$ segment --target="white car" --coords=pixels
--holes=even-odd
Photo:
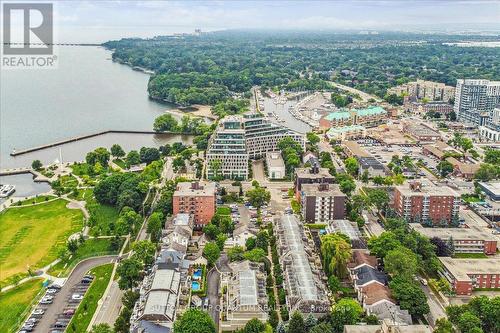
[[[81,300],[83,299],[83,295],[77,294],[73,294],[72,297],[73,300]]]
[[[44,310],[42,309],[36,309],[33,311],[33,315],[42,315],[44,314]]]
[[[57,289],[49,288],[51,289],[47,289],[47,293],[49,294],[53,294],[57,293],[58,290]]]

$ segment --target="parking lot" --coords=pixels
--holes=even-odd
[[[19,332],[32,332],[49,333],[64,332],[78,306],[83,298],[91,283],[92,278],[83,279],[88,271],[97,266],[115,261],[117,256],[106,256],[104,257],[90,258],[79,263],[74,269],[70,276],[63,285],[58,287],[54,284],[48,287],[46,293],[27,320],[31,324],[22,328]]]

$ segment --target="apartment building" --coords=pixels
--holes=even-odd
[[[496,258],[486,259],[460,259],[448,257],[439,257],[439,259],[443,265],[443,271],[440,273],[449,281],[457,295],[471,295],[474,289],[495,288],[500,288],[500,259]]]
[[[227,116],[220,121],[218,126],[211,138],[208,145],[206,159],[207,178],[211,179],[215,177],[219,177],[235,179],[248,179],[249,155],[246,148],[245,131],[242,124],[241,117],[231,116]]]
[[[479,135],[481,139],[485,141],[496,142],[500,142],[500,105],[498,105],[492,112],[491,120],[487,122],[484,126],[479,126]]]
[[[440,227],[427,228],[417,223],[410,223],[409,225],[411,229],[415,230],[428,238],[439,238],[445,242],[452,241],[456,253],[483,253],[487,255],[495,255],[497,248],[497,240],[493,234],[473,228],[438,228]]]
[[[493,81],[477,79],[461,79],[457,81],[455,96],[454,110],[457,115],[459,121],[478,126],[484,126],[490,123],[492,119],[492,110],[500,104],[500,81]]]
[[[423,183],[415,181],[407,184],[395,187],[394,204],[394,208],[397,214],[408,221],[431,225],[451,225],[458,224],[458,218],[460,199],[460,195],[447,186],[436,186],[429,183]]]
[[[215,213],[216,201],[216,191],[215,184],[211,182],[182,182],[178,184],[173,196],[173,213],[175,214],[184,213],[189,214],[192,216],[195,228],[200,228],[209,223]]]
[[[405,104],[407,110],[415,114],[424,115],[429,112],[433,112],[441,114],[441,116],[449,114],[453,111],[453,106],[447,102],[441,101],[436,101],[425,103],[413,101]]]
[[[211,138],[208,145],[207,154],[207,176],[210,178],[219,177],[244,180],[248,178],[248,174],[249,160],[264,157],[267,152],[273,151],[277,151],[277,145],[283,138],[290,137],[298,143],[305,151],[305,135],[301,133],[293,131],[286,127],[273,123],[258,113],[247,113],[242,115],[227,116],[220,121],[218,126]]]
[[[330,305],[327,288],[324,282],[327,279],[319,264],[321,260],[314,250],[314,245],[312,238],[308,238],[302,225],[294,215],[288,214],[283,216],[277,221],[275,231],[280,262],[283,272],[284,282],[284,286],[286,293],[286,307],[290,314],[296,311],[318,317],[330,312]]]
[[[245,326],[248,321],[255,318],[265,323],[268,318],[268,314],[266,310],[267,304],[266,281],[266,274],[263,265],[264,264],[246,261],[231,263],[230,266],[231,271],[227,274],[222,274],[220,285],[220,290],[225,291],[221,293],[221,313],[220,330],[224,332],[230,332],[237,331]]]
[[[372,127],[377,126],[383,123],[387,120],[388,115],[386,110],[379,106],[371,106],[367,108],[359,109],[342,110],[337,112],[332,112],[320,119],[319,124],[321,130],[329,129],[333,127],[342,127],[354,125],[360,125],[366,127]]]
[[[319,183],[321,184],[303,184],[301,188],[301,195],[300,193],[302,215],[307,223],[323,223],[335,220],[344,219],[346,214],[346,195],[340,191],[338,184]]]
[[[296,168],[294,177],[295,193],[297,199],[299,199],[302,189],[303,184],[315,184],[324,183],[333,184],[336,179],[332,176],[327,168],[320,168],[319,163],[315,163],[309,168]]]
[[[455,92],[455,88],[451,86],[447,86],[443,83],[428,81],[417,79],[417,81],[408,83],[388,89],[388,94],[395,94],[399,96],[403,94],[410,97],[414,97],[418,99],[427,99],[431,101],[441,101],[448,102],[454,98]]]
[[[349,125],[351,126],[334,127],[330,128],[325,134],[329,141],[330,140],[341,141],[354,139],[359,138],[363,138],[367,136],[367,131],[365,127],[360,125]]]

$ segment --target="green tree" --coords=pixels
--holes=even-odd
[[[302,314],[297,311],[292,314],[292,315],[290,319],[288,329],[288,333],[305,333],[307,332]]]
[[[123,259],[118,266],[116,271],[119,277],[118,285],[119,283],[119,288],[123,290],[127,289],[131,289],[138,285],[138,283],[142,277],[143,265],[140,261],[135,258],[130,258],[128,259]]]
[[[446,177],[448,175],[453,172],[454,169],[452,164],[449,162],[445,160],[442,161],[437,164],[437,169],[440,173],[442,177]]]
[[[43,166],[40,160],[34,160],[31,165],[31,166],[33,170],[37,171],[41,170],[41,169]]]
[[[457,324],[458,328],[459,328],[461,333],[478,333],[483,332],[483,331],[481,327],[481,321],[476,315],[469,311],[464,311],[466,312],[462,313],[458,319]]]
[[[310,144],[314,146],[318,144],[320,141],[320,137],[316,134],[313,132],[309,132],[306,134],[307,140]]]
[[[436,324],[435,326],[434,333],[455,333],[455,331],[451,322],[445,318],[440,318],[436,320]]]
[[[251,189],[246,192],[246,196],[251,205],[257,208],[259,208],[269,203],[271,198],[271,195],[269,191],[262,187],[256,187],[252,189]]]
[[[384,232],[379,236],[370,238],[368,242],[368,247],[371,253],[380,258],[384,258],[388,252],[397,248],[402,245],[400,241],[397,238],[394,233],[389,231],[390,232]]]
[[[355,176],[358,174],[359,166],[359,164],[357,160],[353,157],[348,157],[344,162],[346,169],[346,170],[350,175]]]
[[[267,232],[263,231],[259,231],[257,234],[256,239],[256,244],[255,242],[256,247],[260,248],[265,251],[267,252],[268,246],[268,237]]]
[[[152,213],[148,220],[147,227],[147,231],[151,236],[151,240],[156,243],[160,240],[162,232],[162,224],[163,216],[164,215],[159,212],[156,212]]]
[[[405,247],[396,247],[398,248],[389,251],[384,258],[384,266],[386,271],[393,276],[402,276],[410,279],[416,274],[418,267],[418,259],[416,255],[409,249]]]
[[[372,205],[373,205],[379,210],[381,210],[387,207],[389,202],[389,196],[387,192],[387,191],[380,189],[370,189],[367,194],[368,198],[368,202]]]
[[[500,176],[500,166],[498,165],[494,165],[485,163],[481,163],[480,168],[475,172],[474,179],[481,181],[488,181],[499,178]]]
[[[110,150],[111,151],[111,155],[116,158],[120,158],[125,156],[125,152],[119,144],[113,144]]]
[[[220,250],[221,251],[225,250],[224,249],[224,246],[226,241],[228,237],[224,234],[218,234],[216,238],[216,243]]]
[[[111,327],[107,324],[103,323],[97,325],[93,325],[91,330],[90,333],[113,333],[113,331]]]
[[[230,261],[239,261],[243,260],[243,255],[245,251],[243,247],[239,246],[234,246],[228,250],[228,257]]]
[[[347,325],[353,325],[360,321],[360,318],[363,312],[363,310],[357,301],[353,299],[347,298],[342,298],[335,305],[331,314],[331,324],[334,332],[339,333],[343,332],[344,326]]]
[[[126,161],[129,166],[132,165],[136,165],[140,164],[140,157],[139,153],[136,150],[132,150],[127,154]]]
[[[154,131],[159,132],[178,132],[179,130],[178,124],[176,119],[170,114],[167,113],[160,116],[159,116],[155,119],[153,127]]]
[[[174,329],[175,333],[216,333],[215,325],[213,321],[208,313],[204,311],[199,309],[191,308],[178,317],[174,323]]]
[[[401,309],[406,310],[413,316],[421,316],[426,314],[430,311],[426,296],[420,287],[411,279],[406,279],[397,275],[389,284],[389,286],[394,296],[399,302]]]
[[[143,263],[143,265],[150,266],[154,261],[156,252],[156,248],[155,244],[148,240],[143,240],[132,243],[132,249],[134,252],[132,257]]]
[[[254,318],[250,320],[249,320],[243,328],[241,333],[264,333],[266,328],[266,325],[259,320],[255,318]]]
[[[214,265],[219,258],[220,256],[220,252],[221,252],[218,246],[215,242],[210,242],[205,245],[205,246],[203,250],[203,256],[206,258],[209,265],[210,266]]]
[[[345,235],[338,233],[334,233],[321,236],[321,246],[320,248],[323,259],[323,268],[330,274],[334,274],[340,278],[343,278],[347,276],[347,264],[351,257],[352,252],[350,243]]]

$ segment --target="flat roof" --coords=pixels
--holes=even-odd
[[[346,235],[351,241],[353,240],[357,240],[361,239],[361,234],[358,227],[357,228],[357,224],[347,220],[334,220],[329,224],[329,228],[327,228],[327,231],[334,232],[332,233],[338,232]]]
[[[266,155],[266,162],[268,163],[268,167],[279,168],[283,168],[285,167],[283,159],[280,152],[267,152]]]
[[[365,130],[366,129],[364,126],[358,125],[349,125],[351,126],[335,127],[331,128],[327,131],[326,135],[331,134],[343,133],[353,131]]]
[[[302,193],[306,196],[328,197],[333,196],[341,196],[345,197],[345,193],[341,192],[340,188],[338,184],[320,184],[317,183],[313,184],[303,184],[301,188]],[[325,188],[323,191],[320,186],[324,186]]]
[[[474,259],[462,259],[447,257],[438,257],[438,258],[448,271],[452,274],[454,278],[460,281],[471,281],[469,275],[494,274],[500,274],[500,258]]]
[[[487,190],[491,192],[496,196],[500,195],[500,182],[479,182],[480,185]]]
[[[190,221],[190,214],[186,213],[179,213],[174,217],[173,221],[173,225],[176,226],[188,226]]]
[[[176,192],[174,192],[174,196],[215,196],[215,183],[211,182],[181,182],[177,184]],[[193,185],[197,183],[200,185],[196,188],[193,188]]]
[[[474,228],[434,228],[424,227],[418,223],[410,223],[409,226],[423,235],[429,238],[437,237],[443,239],[449,239],[450,237],[456,240],[496,240],[494,236],[490,233],[483,231],[478,230]]]
[[[257,305],[258,303],[257,284],[255,272],[256,271],[250,270],[239,271],[239,291],[240,305],[244,306],[245,305]]]
[[[348,119],[350,118],[350,113],[346,111],[342,111],[338,112],[332,112],[323,118],[329,121],[333,120]]]
[[[357,143],[358,142],[352,141],[347,141],[343,142],[343,144],[352,154],[358,157],[370,157],[372,156]]]
[[[319,172],[317,173],[311,173],[311,168],[296,168],[295,171],[296,177],[301,178],[334,178],[330,173],[328,169],[326,168],[319,168]]]
[[[422,182],[419,190],[415,190],[410,187],[410,183],[405,184],[394,187],[404,195],[408,196],[415,195],[413,196],[422,195],[446,196],[459,197],[459,194],[448,186],[437,186],[426,182]]]
[[[415,135],[420,136],[429,136],[440,137],[440,134],[431,128],[421,123],[407,123],[407,127],[410,132]]]

